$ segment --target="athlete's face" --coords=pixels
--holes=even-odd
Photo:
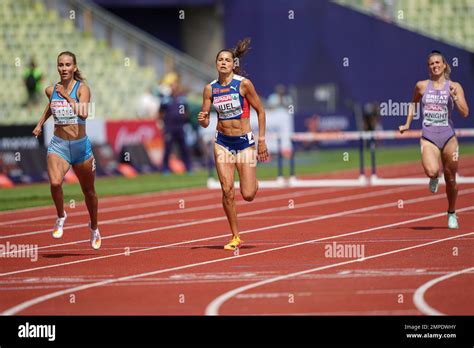
[[[233,71],[234,65],[232,54],[229,52],[224,51],[220,53],[217,59],[216,64],[217,71],[220,73],[228,73]]]
[[[61,79],[65,80],[73,78],[74,73],[77,69],[77,68],[72,57],[68,55],[63,55],[58,58],[58,60],[57,67],[59,75],[60,75]]]
[[[434,76],[438,76],[444,73],[444,72],[446,68],[446,64],[443,63],[443,60],[441,56],[437,55],[434,55],[429,58],[428,63],[428,67],[431,75]]]

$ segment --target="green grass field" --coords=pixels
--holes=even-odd
[[[189,175],[173,175],[165,176],[158,174],[141,175],[135,178],[130,179],[122,177],[104,177],[96,179],[96,187],[99,197],[115,195],[133,194],[196,187],[205,187],[207,178],[207,172],[203,170]],[[354,149],[336,149],[338,150],[315,151],[304,153],[298,153],[295,160],[296,164],[296,171],[298,175],[317,174],[340,170],[357,169],[359,164],[358,150]],[[52,204],[48,183],[19,186],[7,189],[0,189],[0,210],[8,210],[47,205]],[[377,150],[377,165],[403,163],[420,160],[420,151],[418,146],[382,148]],[[79,184],[64,184],[63,188],[65,201],[68,205],[72,200],[78,202],[84,200]],[[266,164],[259,164],[256,172],[260,180],[275,178],[277,174],[276,161]],[[463,155],[474,154],[474,145],[461,145],[461,161]],[[370,154],[366,150],[365,157],[366,169],[370,166]],[[289,168],[288,161],[284,160],[284,175],[289,176]]]

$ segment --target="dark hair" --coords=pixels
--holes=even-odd
[[[244,56],[250,48],[249,46],[251,41],[251,39],[247,37],[242,40],[238,41],[235,47],[233,48],[227,49],[223,49],[218,52],[216,56],[216,63],[219,56],[222,52],[230,52],[234,61],[234,70],[233,68],[234,73],[241,75],[242,71],[240,65],[240,58]],[[237,59],[237,64],[236,62]]]
[[[77,65],[76,57],[75,54],[69,51],[63,51],[65,52],[61,52],[58,56],[57,59],[58,61],[61,56],[66,55],[72,57],[74,64]],[[77,69],[73,74],[73,78],[78,81],[83,82],[85,79],[82,75],[79,69],[77,67]]]
[[[429,64],[429,59],[433,56],[440,56],[443,62],[446,66],[444,73],[445,79],[448,80],[450,79],[451,68],[447,61],[441,52],[437,50],[433,50],[428,56],[427,60]]]

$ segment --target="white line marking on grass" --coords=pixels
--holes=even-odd
[[[217,297],[206,307],[205,314],[208,315],[218,315],[220,307],[227,301],[233,297],[245,291],[256,288],[260,286],[268,284],[313,272],[329,269],[354,263],[361,262],[358,258],[353,260],[351,260],[305,270],[275,277],[254,283],[245,285],[229,291]],[[364,261],[402,252],[430,245],[435,244],[465,236],[474,235],[474,232],[464,234],[460,235],[436,240],[431,242],[420,244],[374,255],[365,257]]]
[[[413,301],[417,309],[421,312],[426,315],[430,315],[434,316],[445,315],[445,314],[439,311],[428,305],[424,298],[426,291],[433,286],[443,281],[456,276],[466,273],[474,271],[474,267],[470,267],[459,271],[449,273],[439,277],[431,280],[427,282],[418,288],[415,292],[413,296]]]

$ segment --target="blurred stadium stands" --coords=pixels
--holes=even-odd
[[[373,15],[398,25],[404,28],[416,31],[422,34],[456,46],[462,47],[470,51],[474,51],[474,0],[458,0],[454,1],[446,0],[335,0],[336,3],[356,9],[365,13]]]
[[[210,68],[138,30],[91,3],[76,1],[36,0],[1,0],[0,5],[0,49],[2,53],[0,68],[0,124],[4,125],[36,123],[41,115],[46,101],[43,91],[38,105],[31,109],[22,106],[27,97],[23,81],[23,74],[31,59],[35,59],[39,68],[43,73],[42,88],[55,83],[59,80],[56,68],[56,59],[59,52],[69,50],[76,54],[79,67],[91,88],[96,117],[111,119],[134,118],[137,112],[137,104],[141,95],[168,72],[173,70],[178,72],[182,78],[201,92],[204,84],[212,78]]]

